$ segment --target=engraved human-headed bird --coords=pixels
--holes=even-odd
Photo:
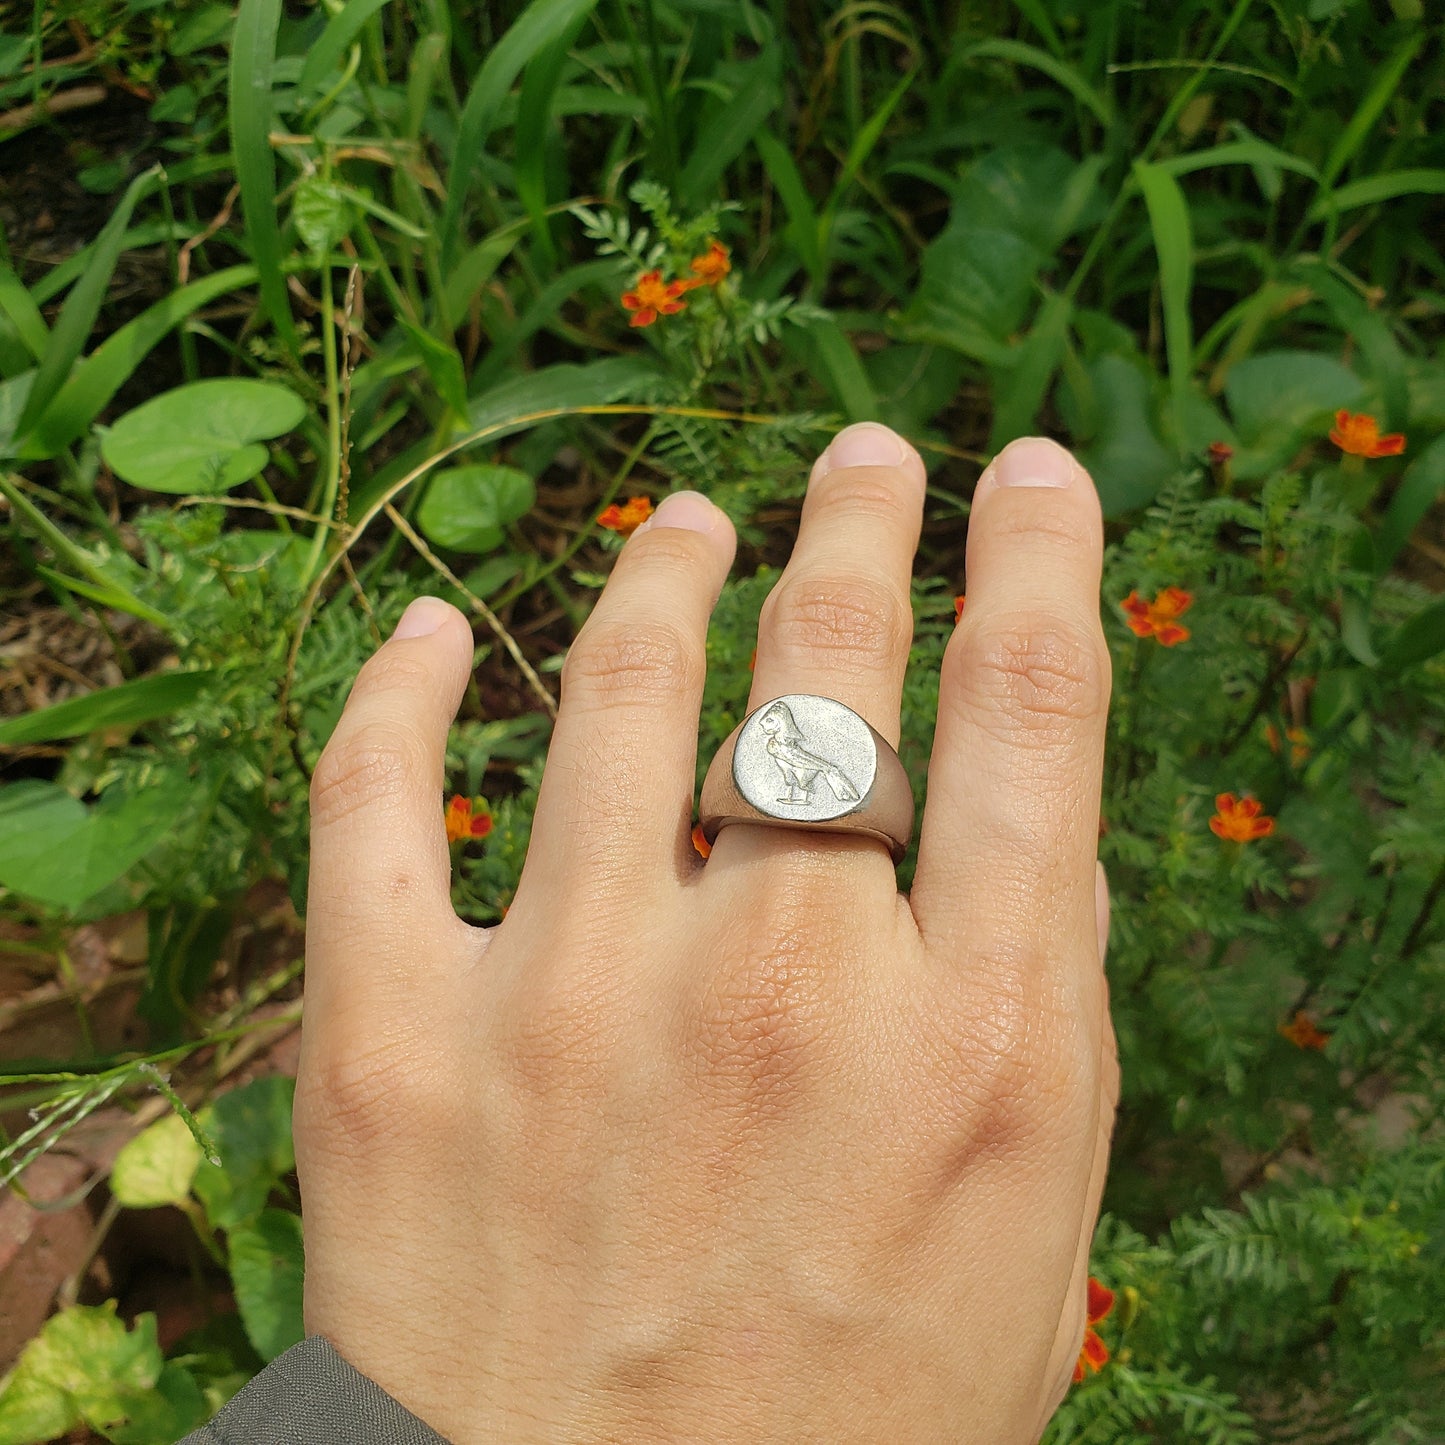
[[[823,777],[839,801],[855,802],[860,796],[855,786],[839,768],[808,750],[804,745],[803,735],[786,704],[775,700],[759,718],[759,727],[767,735],[766,750],[780,768],[789,791],[787,797],[776,799],[779,803],[799,805],[810,802],[813,785],[819,776]]]

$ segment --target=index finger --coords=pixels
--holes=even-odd
[[[911,905],[924,940],[943,954],[1005,957],[1057,955],[1059,936],[1095,936],[1095,866],[1111,662],[1101,626],[1099,596],[1103,546],[1101,508],[1092,480],[1064,449],[1042,438],[1025,438],[1008,446],[979,480],[969,520],[966,605],[942,663],[938,713]]]

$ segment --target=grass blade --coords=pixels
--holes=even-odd
[[[309,53],[298,82],[298,87],[302,92],[317,89],[342,58],[346,50],[357,37],[369,19],[391,0],[350,0],[343,9],[332,17]]]
[[[1415,529],[1439,498],[1445,495],[1445,436],[1437,438],[1411,463],[1391,501],[1376,537],[1376,552],[1381,573],[1390,567]]]
[[[1306,217],[1310,222],[1318,221],[1331,214],[1376,204],[1407,194],[1445,194],[1445,169],[1407,169],[1363,178],[1320,196],[1312,205]]]
[[[827,269],[821,242],[821,226],[819,216],[792,155],[768,129],[761,128],[755,132],[753,139],[768,175],[783,202],[789,218],[786,234],[796,250],[814,288],[821,291],[826,282]]]
[[[16,746],[67,739],[114,727],[133,727],[171,714],[194,703],[217,674],[205,670],[163,673],[105,688],[0,722],[0,746]]]
[[[275,163],[269,140],[273,109],[272,81],[282,0],[240,0],[233,36],[229,84],[229,116],[235,173],[242,197],[245,231],[259,276],[262,303],[293,357],[300,351],[284,277],[281,237],[277,218]]]
[[[452,261],[460,243],[462,215],[478,159],[515,78],[532,58],[589,15],[599,0],[534,0],[487,55],[479,70],[468,95],[459,125],[452,162],[447,178],[447,197],[439,227],[444,265]]]
[[[776,77],[776,58],[766,54],[750,65],[748,75],[736,89],[729,102],[710,117],[698,134],[691,153],[678,182],[679,201],[685,207],[700,207],[714,192],[724,170],[743,150],[779,104],[781,98]]]
[[[1073,67],[1038,48],[1023,42],[1001,38],[982,41],[968,47],[964,58],[980,57],[1001,59],[1037,70],[1054,80],[1095,116],[1106,129],[1114,125],[1114,114],[1110,102]]]
[[[95,243],[92,260],[72,290],[51,333],[25,407],[17,425],[17,434],[23,437],[49,405],[64,384],[91,331],[105,297],[131,213],[141,197],[157,186],[162,171],[158,166],[134,179]]]
[[[42,360],[49,343],[50,333],[38,304],[14,271],[7,266],[0,266],[0,311],[8,320],[16,336],[31,358],[38,361]],[[23,362],[13,367],[6,366],[7,376],[25,367]]]
[[[1374,83],[1339,136],[1327,159],[1321,179],[1322,190],[1328,191],[1364,142],[1393,96],[1409,67],[1425,41],[1427,30],[1420,26],[1396,51],[1379,73]]]
[[[1159,261],[1161,295],[1176,441],[1182,448],[1187,431],[1185,421],[1192,378],[1193,349],[1190,304],[1193,276],[1193,238],[1186,198],[1176,180],[1159,166],[1141,161],[1134,165],[1134,173],[1145,200]]]

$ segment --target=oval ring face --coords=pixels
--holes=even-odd
[[[862,809],[871,794],[877,771],[877,748],[868,725],[859,715],[835,700],[814,695],[785,695],[762,706],[743,723],[735,744],[732,773],[739,793],[758,811],[773,818],[798,822],[826,822]]]

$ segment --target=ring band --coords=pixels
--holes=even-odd
[[[727,738],[711,761],[702,789],[699,811],[702,834],[709,843],[730,823],[751,823],[803,830],[858,833],[884,841],[896,864],[904,857],[913,828],[914,804],[909,779],[895,749],[857,713],[834,699],[812,694],[790,694],[773,699],[753,711]]]

